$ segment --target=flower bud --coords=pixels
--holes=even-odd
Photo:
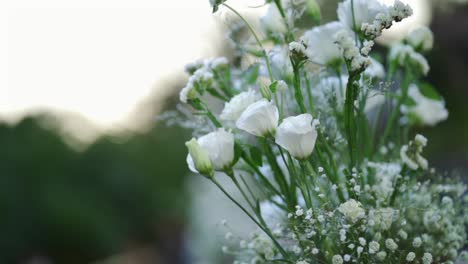
[[[317,2],[316,0],[306,0],[307,8],[306,10],[308,14],[310,14],[311,17],[314,23],[319,24],[320,24],[321,18],[321,12],[320,7]]]
[[[420,27],[410,32],[406,38],[406,41],[417,50],[426,51],[428,51],[432,49],[434,42],[434,37],[432,31],[427,27]]]
[[[185,143],[188,149],[189,153],[187,160],[190,170],[200,173],[208,177],[212,177],[214,172],[212,164],[210,159],[206,150],[202,148],[196,139],[193,138],[189,141]]]
[[[216,131],[203,136],[195,140],[200,147],[207,155],[209,161],[211,165],[211,170],[216,170],[221,171],[231,167],[234,160],[234,136],[231,132],[226,132],[222,127]],[[190,154],[187,160],[190,168],[191,163],[190,162],[190,157],[194,157],[190,151],[190,147],[189,149]],[[195,161],[195,169],[201,172],[196,165]]]
[[[314,148],[317,136],[317,132],[312,125],[312,116],[309,114],[302,114],[297,116],[285,118],[278,128],[277,130],[275,142],[284,148],[294,157],[298,159],[304,159],[308,157],[312,152]]]
[[[236,123],[237,128],[238,128],[256,136],[264,136],[275,131],[279,121],[279,113],[277,107],[272,103],[265,99],[262,99],[252,104],[243,112],[239,118]]]

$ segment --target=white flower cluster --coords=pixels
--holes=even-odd
[[[368,67],[372,62],[367,56],[374,43],[370,41],[365,43],[365,45],[362,49],[363,53],[357,48],[354,41],[347,30],[342,30],[335,34],[335,38],[336,42],[342,51],[345,59],[350,62],[351,66],[351,71],[354,72],[361,71]]]
[[[466,209],[462,204],[467,185],[439,174],[422,154],[429,141],[419,133],[405,145],[406,140],[413,137],[418,125],[434,125],[448,117],[444,101],[431,86],[421,80],[429,71],[429,64],[423,55],[434,47],[434,38],[428,28],[416,28],[401,42],[390,47],[388,55],[380,49],[373,50],[374,40],[384,29],[412,14],[410,7],[397,0],[389,7],[376,0],[345,0],[338,4],[338,21],[319,24],[320,10],[315,0],[277,0],[267,2],[267,12],[260,22],[265,34],[257,34],[249,24],[245,27],[254,37],[245,41],[246,34],[228,34],[236,44],[232,66],[225,57],[196,62],[185,67],[190,77],[179,98],[191,108],[179,108],[206,122],[198,124],[193,121],[194,137],[186,143],[188,150],[187,163],[192,172],[203,175],[248,216],[260,228],[249,237],[238,237],[230,230],[225,234],[226,244],[221,250],[233,256],[235,264],[284,262],[299,264],[333,263],[453,263],[467,254],[459,252],[466,247]],[[301,15],[308,15],[318,26],[301,29],[294,25]],[[221,5],[232,10],[227,1],[215,0],[214,7]],[[388,58],[385,66],[371,56],[378,58]],[[233,12],[243,22],[247,22],[240,13]],[[219,182],[218,178],[226,175],[227,181]],[[234,187],[238,191],[237,195],[230,194]],[[296,32],[304,32],[300,38]]]
[[[405,66],[408,62],[415,67],[424,75],[428,74],[430,68],[428,63],[425,57],[419,53],[415,51],[413,47],[409,45],[403,44],[395,44],[390,51],[389,58],[401,66]]]
[[[414,119],[416,123],[424,125],[434,126],[438,123],[447,119],[449,114],[447,108],[446,110],[444,101],[432,99],[425,96],[421,93],[418,87],[414,84],[411,84],[408,91],[408,96],[414,101],[415,105],[403,105],[400,110],[409,119]]]
[[[414,141],[410,141],[408,145],[402,145],[400,152],[400,156],[405,165],[407,165],[410,169],[415,170],[419,168],[426,170],[428,169],[428,161],[423,157],[421,155],[423,149],[427,144],[427,138],[419,134],[415,136]]]

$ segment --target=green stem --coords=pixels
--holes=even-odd
[[[379,146],[382,146],[386,141],[386,140],[392,131],[395,124],[396,123],[398,122],[398,118],[401,106],[406,99],[408,95],[408,89],[412,79],[412,76],[411,71],[409,66],[407,64],[406,69],[405,79],[402,86],[402,93],[395,107],[393,108],[389,119],[383,135],[380,141]]]
[[[282,255],[287,258],[288,256],[287,252],[283,248],[272,234],[268,227],[261,224],[255,219],[251,213],[247,210],[229,194],[216,180],[215,178],[210,178],[210,179],[227,197],[235,204],[253,221],[273,242]]]
[[[346,134],[351,163],[350,169],[357,166],[358,155],[358,151],[356,134],[357,130],[354,110],[354,101],[356,100],[358,91],[356,86],[354,82],[359,79],[361,73],[351,72],[348,81],[346,90],[345,109],[345,124]]]
[[[222,4],[234,13],[245,23],[247,27],[254,37],[257,43],[262,50],[263,56],[264,56],[269,75],[271,81],[273,81],[273,73],[272,75],[271,65],[269,60],[268,55],[260,39],[256,33],[255,32],[253,28],[247,20],[237,11],[229,5],[225,3]]]
[[[304,100],[301,89],[300,70],[299,66],[291,60],[293,66],[294,76],[294,83],[295,97],[298,104],[302,113],[307,113],[307,110],[304,103]]]

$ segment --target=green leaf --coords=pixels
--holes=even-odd
[[[439,101],[443,100],[443,98],[436,90],[431,84],[427,83],[423,83],[419,85],[419,89],[421,93],[421,94],[428,98]]]
[[[253,146],[251,146],[249,150],[252,161],[258,166],[262,166],[263,162],[262,152],[257,147]]]
[[[270,84],[269,89],[274,93],[276,93],[278,84],[278,80],[277,82],[276,80]]]
[[[239,160],[242,155],[243,151],[241,144],[236,141],[234,147],[234,156],[233,163],[231,164],[236,164],[238,160]]]
[[[257,64],[249,67],[246,71],[246,72],[244,76],[245,81],[246,80],[248,84],[253,84],[256,82],[259,75],[260,66],[261,65]]]

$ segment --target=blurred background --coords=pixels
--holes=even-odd
[[[177,108],[179,91],[185,84],[184,64],[203,57],[229,56],[230,50],[224,39],[226,32],[226,11],[211,15],[208,0],[28,0],[0,0],[0,263],[50,264],[55,263],[138,263],[223,263],[219,242],[227,228],[219,224],[223,218],[237,225],[228,227],[244,233],[252,227],[233,206],[201,178],[189,174],[185,164],[186,149],[183,143],[191,137],[190,131],[158,121],[161,114]],[[385,35],[382,45],[397,40],[416,25],[429,25],[435,33],[435,47],[429,58],[431,69],[428,79],[445,98],[450,118],[439,126],[421,131],[431,140],[426,154],[434,166],[446,170],[468,171],[468,37],[468,7],[463,0],[406,0],[415,10],[415,17]],[[253,21],[264,12],[263,8],[249,8],[263,3],[256,0],[232,0],[233,5]],[[336,1],[322,1],[325,22],[335,19]]]

